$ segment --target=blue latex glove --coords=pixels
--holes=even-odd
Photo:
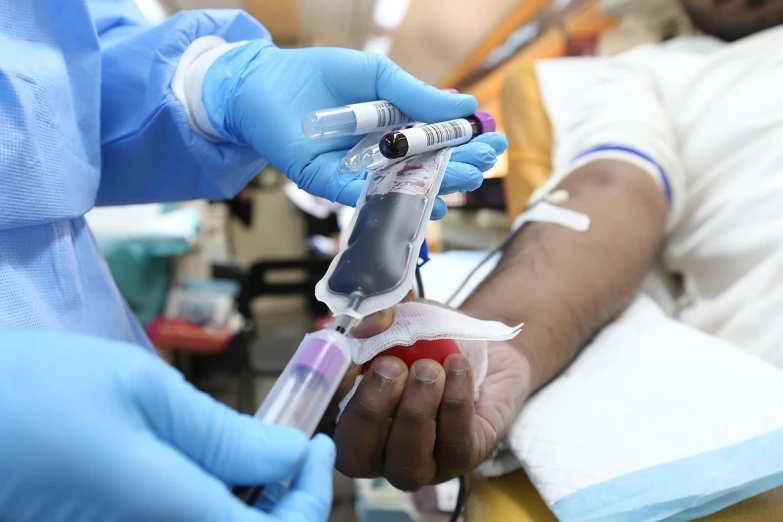
[[[136,346],[57,332],[10,332],[0,334],[0,520],[29,521],[121,521],[212,522],[327,521],[331,503],[334,444],[322,435],[309,443],[304,435],[291,429],[267,425],[229,409],[189,385],[180,374],[149,353]],[[247,506],[234,497],[224,483],[263,484],[279,481],[298,474],[293,487],[271,515]]]
[[[257,40],[226,52],[210,66],[203,83],[203,102],[213,128],[225,139],[253,146],[267,160],[301,188],[317,196],[354,207],[361,191],[364,177],[341,174],[338,167],[343,155],[362,137],[353,137],[310,142],[301,132],[301,120],[310,111],[381,99],[390,101],[408,116],[423,122],[437,122],[468,116],[477,110],[477,102],[473,96],[445,93],[414,78],[384,56],[345,49],[325,48],[282,50],[265,40]],[[476,190],[483,180],[482,172],[488,170],[507,146],[506,138],[496,133],[488,133],[457,149],[448,166],[441,194]],[[433,211],[433,219],[446,214],[446,205],[439,198]]]

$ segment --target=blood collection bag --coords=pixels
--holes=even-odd
[[[399,303],[412,287],[419,252],[426,232],[426,228],[451,154],[451,148],[414,156],[387,168],[371,172],[365,184],[352,219],[341,241],[340,250],[323,279],[316,286],[316,298],[327,304],[335,315],[348,315],[358,319]]]

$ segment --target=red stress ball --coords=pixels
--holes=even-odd
[[[416,361],[422,359],[428,359],[433,360],[442,365],[448,356],[461,353],[457,344],[454,340],[446,339],[439,340],[421,340],[416,342],[410,346],[395,346],[377,355],[372,359],[364,364],[362,368],[362,375],[364,375],[375,359],[385,356],[393,356],[399,358],[409,367]]]

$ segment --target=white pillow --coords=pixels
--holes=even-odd
[[[606,328],[562,375],[530,399],[505,441],[559,521],[629,521],[690,520],[708,515],[736,502],[783,484],[783,371],[723,341],[668,318],[650,298],[641,295],[618,320]],[[444,281],[435,284],[431,278],[444,273],[435,261],[425,274],[424,287],[437,287],[439,296],[447,294]],[[490,462],[482,470],[499,469]]]
[[[738,501],[783,484],[783,372],[729,344],[666,317],[648,297],[639,297],[620,319],[604,330],[564,373],[529,401],[508,437],[508,444],[551,509],[561,521],[611,520],[626,521],[689,520],[710,514]]]

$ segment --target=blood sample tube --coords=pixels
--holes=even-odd
[[[420,126],[388,133],[383,136],[378,145],[380,153],[387,159],[398,159],[420,154],[444,148],[456,146],[466,143],[476,136],[488,132],[493,132],[496,128],[496,122],[490,114],[485,112],[478,112],[467,118]]]

